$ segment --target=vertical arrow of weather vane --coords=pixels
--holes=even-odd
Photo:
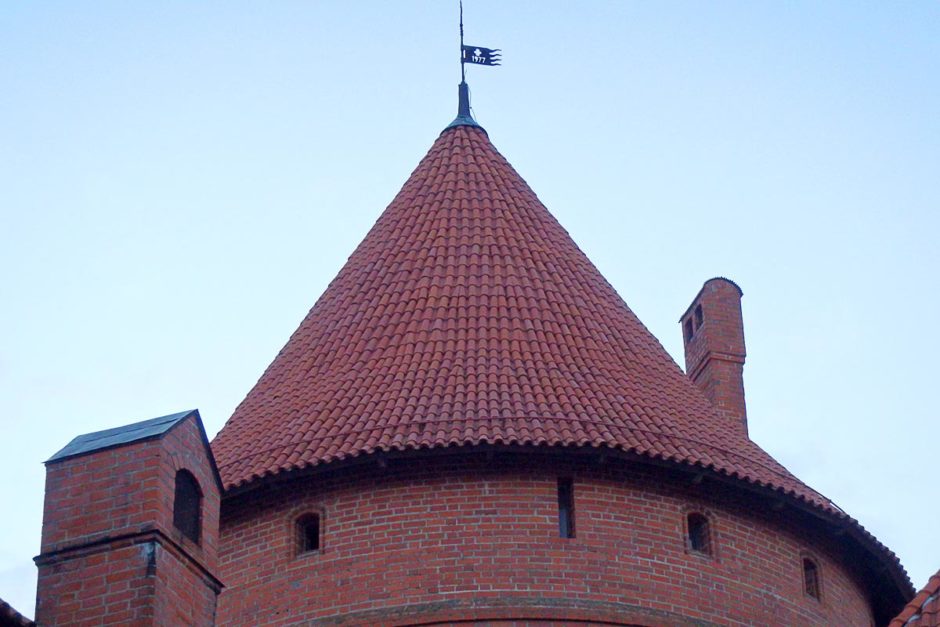
[[[462,80],[465,80],[465,73],[464,69],[466,63],[491,66],[497,66],[501,65],[501,53],[499,49],[494,49],[464,44],[463,15],[462,0],[460,2],[460,32],[461,64]]]

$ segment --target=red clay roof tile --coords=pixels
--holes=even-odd
[[[0,625],[12,627],[30,627],[36,624],[21,614],[0,598]]]
[[[444,132],[212,444],[226,485],[231,488],[263,476],[379,450],[500,442],[608,446],[655,457],[706,466],[825,505],[827,501],[797,480],[762,450],[721,421],[704,398],[491,143],[482,129],[463,125]]]
[[[900,614],[891,621],[888,627],[902,627],[906,625],[920,627],[940,627],[940,570],[930,578],[927,584],[905,607]]]

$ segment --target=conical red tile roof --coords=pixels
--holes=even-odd
[[[443,133],[212,444],[226,487],[238,486],[260,477],[381,450],[426,448],[491,443],[611,447],[657,458],[698,465],[787,492],[825,507],[827,501],[797,480],[756,445],[722,421],[700,393],[477,126],[455,126]]]

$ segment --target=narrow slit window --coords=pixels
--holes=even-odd
[[[710,525],[707,517],[700,513],[690,513],[687,518],[687,528],[689,548],[693,551],[709,555],[712,555],[712,545]]]
[[[180,470],[176,473],[173,518],[173,524],[183,535],[198,544],[200,540],[201,514],[201,501],[202,495],[198,483],[193,475],[185,470]]]
[[[320,549],[320,517],[316,514],[307,514],[298,519],[297,528],[299,539],[299,547],[301,553],[317,551]]]
[[[804,590],[806,594],[816,599],[820,599],[820,579],[818,565],[811,559],[807,558],[803,558],[802,562],[803,568],[803,574]]]
[[[574,505],[573,482],[572,478],[558,478],[557,496],[558,494],[559,534],[561,538],[575,538],[574,517]]]
[[[702,326],[703,320],[703,312],[702,305],[700,304],[695,307],[694,313],[695,325],[695,329],[698,330]]]
[[[685,321],[684,326],[684,336],[687,344],[692,338],[693,334],[693,324],[691,316]]]

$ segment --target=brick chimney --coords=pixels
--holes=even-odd
[[[35,560],[39,568],[36,624],[81,626],[120,625],[150,626],[167,625],[210,627],[215,623],[216,598],[223,586],[214,575],[217,561],[218,519],[221,484],[198,411],[193,410],[78,437],[48,461],[41,553]]]
[[[743,376],[743,368],[746,355],[741,304],[742,291],[733,281],[720,277],[707,280],[680,320],[684,342],[686,369],[687,374],[718,410],[733,425],[747,435],[747,420]]]

